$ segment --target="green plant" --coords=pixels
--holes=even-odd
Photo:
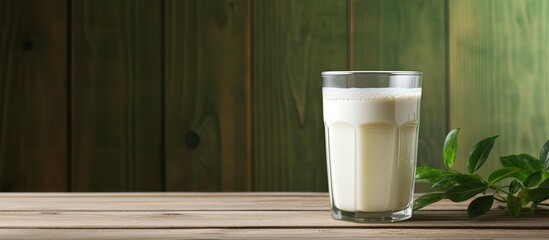
[[[549,139],[541,148],[539,159],[527,154],[523,154],[500,157],[500,161],[503,167],[492,172],[486,180],[475,172],[486,162],[498,136],[488,137],[478,142],[470,151],[467,166],[467,173],[463,173],[453,169],[457,147],[457,140],[460,129],[456,128],[449,132],[445,140],[443,150],[443,161],[446,169],[438,169],[426,167],[418,167],[416,173],[416,183],[427,183],[431,185],[430,192],[420,197],[414,201],[414,211],[444,199],[448,199],[454,202],[461,202],[476,197],[468,206],[467,211],[469,218],[475,218],[488,212],[495,201],[506,203],[506,208],[509,213],[516,217],[520,216],[522,208],[529,208],[534,213],[538,205],[548,205],[542,202],[549,199]],[[513,179],[508,185],[499,185],[503,179]]]

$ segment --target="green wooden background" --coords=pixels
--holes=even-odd
[[[461,127],[457,166],[463,169],[468,149],[481,138],[501,134],[483,173],[498,165],[496,156],[524,152],[534,155],[549,136],[549,40],[549,1],[525,0],[0,0],[0,191],[327,191],[320,74],[324,70],[418,70],[424,72],[419,158],[419,165],[440,166],[441,149],[445,134],[450,128]]]

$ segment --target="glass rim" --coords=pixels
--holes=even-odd
[[[422,76],[422,72],[416,71],[323,71],[322,74],[323,77],[328,76],[332,76],[353,75],[365,75],[384,76],[394,76],[398,75],[403,76]]]

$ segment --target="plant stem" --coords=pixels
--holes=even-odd
[[[502,192],[508,194],[508,195],[511,194],[511,193],[502,189],[502,187],[499,187],[497,188],[493,186],[490,186],[488,187],[494,190],[496,190],[496,194],[498,192]]]
[[[493,195],[492,195],[494,199],[500,202],[505,203],[506,203],[506,200],[502,197],[494,193]],[[499,199],[500,198],[502,199]]]

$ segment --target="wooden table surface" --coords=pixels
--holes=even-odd
[[[468,220],[465,212],[467,202],[458,204],[444,201],[414,213],[413,219],[397,223],[361,224],[335,220],[330,217],[328,195],[324,193],[1,193],[0,198],[0,239],[144,239],[159,238],[168,239],[209,238],[258,239],[299,238],[371,238],[394,239],[423,238],[479,239],[508,238],[549,238],[549,211],[544,210],[535,215],[528,214],[520,218],[509,217],[503,210],[497,209],[488,215],[474,220]]]

